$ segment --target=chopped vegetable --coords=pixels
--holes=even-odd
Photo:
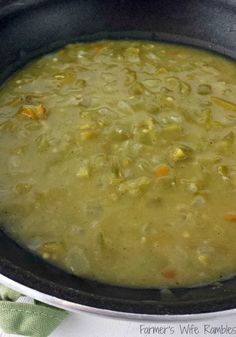
[[[198,196],[195,196],[191,204],[193,207],[200,207],[205,206],[206,202],[205,198],[201,195],[196,195]]]
[[[91,140],[97,137],[97,132],[93,130],[87,130],[82,132],[81,133],[81,140],[85,141],[86,140]]]
[[[164,165],[161,165],[155,168],[154,170],[154,174],[156,177],[160,177],[167,176],[170,172],[170,167],[168,165],[162,164]]]
[[[18,183],[16,186],[16,191],[20,194],[24,194],[30,192],[32,188],[32,185],[31,184],[23,183]]]
[[[183,127],[179,124],[173,124],[163,127],[162,132],[163,130],[164,135],[169,137],[174,137],[176,138],[181,135],[183,131]]]
[[[187,157],[185,152],[180,148],[176,148],[173,152],[173,160],[176,162],[182,160],[183,160]]]
[[[180,92],[185,95],[190,95],[191,93],[191,86],[186,82],[185,81],[181,81],[180,88]]]
[[[43,243],[43,247],[42,245],[39,250],[43,257],[43,258],[48,259],[50,258],[54,260],[58,258],[63,255],[64,249],[64,248],[61,242],[49,242],[44,244]]]
[[[89,172],[88,167],[81,167],[77,173],[76,176],[82,178],[88,178],[89,176]]]
[[[104,47],[102,46],[98,46],[95,48],[95,52],[98,54],[102,51]]]
[[[232,222],[236,222],[236,211],[235,213],[233,212],[231,213],[229,213],[225,215],[225,220],[228,221]]]
[[[162,274],[164,278],[169,279],[175,279],[177,275],[177,273],[174,269],[170,269],[170,270],[163,271]]]
[[[228,167],[224,165],[220,165],[218,168],[218,172],[224,179],[228,179],[229,172]]]
[[[27,118],[34,120],[46,119],[48,118],[48,114],[44,105],[42,104],[40,104],[36,106],[32,105],[24,105],[19,109],[18,114],[19,114]]]
[[[203,95],[207,95],[211,93],[212,91],[212,89],[210,85],[206,84],[201,84],[199,85],[197,90],[198,94]]]
[[[192,193],[196,193],[198,191],[198,187],[197,184],[192,182],[192,183],[189,184],[189,189]]]
[[[134,179],[129,180],[121,183],[119,186],[118,190],[123,193],[128,193],[134,196],[137,196],[148,187],[149,184],[150,186],[151,181],[148,177],[142,176],[142,177]]]
[[[211,99],[212,103],[213,103],[218,106],[223,108],[229,110],[236,112],[236,104],[231,102],[218,97],[213,97],[215,96],[211,97]]]
[[[207,265],[209,262],[209,256],[206,254],[202,254],[198,256],[198,259],[202,264]]]

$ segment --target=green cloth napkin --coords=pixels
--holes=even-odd
[[[47,337],[60,323],[66,316],[68,313],[60,309],[55,308],[42,303],[35,300],[30,300],[31,304],[25,302],[27,302],[22,295],[4,286],[0,285],[0,328],[3,332],[7,333],[33,337]]]

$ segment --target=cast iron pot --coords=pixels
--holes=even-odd
[[[2,82],[13,72],[34,57],[63,46],[69,42],[101,39],[102,38],[133,38],[168,41],[192,45],[215,51],[232,58],[236,59],[236,0],[96,0],[0,0],[0,81]],[[0,231],[0,282],[42,301],[63,308],[76,311],[81,310],[120,317],[173,319],[177,317],[188,318],[202,318],[216,316],[220,310],[221,315],[236,313],[236,278],[224,282],[218,286],[207,286],[189,289],[173,289],[173,295],[165,295],[160,290],[150,289],[132,289],[110,286],[70,275],[49,264],[22,248]]]

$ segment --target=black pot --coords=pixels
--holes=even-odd
[[[11,73],[34,57],[62,46],[68,42],[100,39],[105,38],[133,38],[170,41],[192,45],[216,51],[229,57],[236,59],[236,0],[94,0],[0,0],[0,81],[3,82]],[[152,318],[158,315],[182,315],[212,313],[236,308],[236,278],[223,282],[221,286],[207,286],[189,289],[173,289],[173,295],[169,296],[158,290],[132,289],[109,286],[70,275],[47,263],[23,249],[0,231],[0,282],[7,284],[18,290],[44,301],[71,310],[85,310],[93,312],[117,315],[121,317]]]

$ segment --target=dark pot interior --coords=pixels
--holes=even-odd
[[[11,73],[34,57],[64,45],[68,42],[106,38],[135,38],[170,41],[193,45],[216,51],[232,58],[236,59],[236,4],[235,0],[129,0],[20,0],[0,0],[0,81],[3,82]],[[173,296],[165,296],[158,290],[132,289],[109,286],[72,276],[45,262],[24,250],[0,231],[0,272],[9,278],[38,291],[72,302],[98,308],[131,313],[152,314],[189,314],[211,312],[236,308],[236,279],[223,282],[221,286],[210,286],[188,289],[173,289]]]

